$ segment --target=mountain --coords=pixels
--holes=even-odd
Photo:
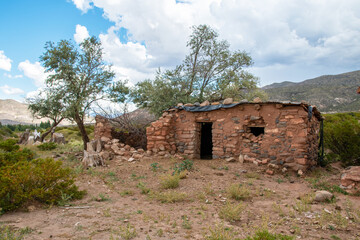
[[[45,122],[49,120],[50,119],[44,118],[38,119],[33,117],[28,109],[28,105],[24,103],[19,102],[15,100],[9,99],[0,99],[0,122],[3,124],[12,124],[10,125],[19,124],[40,124],[41,122]],[[64,120],[58,125],[72,125],[71,121]],[[95,119],[91,117],[87,117],[85,120],[86,123],[91,123]]]
[[[325,112],[335,112],[356,111],[360,111],[360,94],[355,93],[360,85],[360,70],[336,75],[326,75],[296,83],[290,82],[288,81],[280,83],[273,83],[262,88],[268,95],[270,101],[287,101],[298,102],[305,101],[313,105],[317,106],[320,111]]]
[[[6,99],[4,100],[0,99],[0,121],[5,124],[38,124],[42,122],[38,119],[34,119],[31,114],[27,107],[27,104],[18,102],[15,100],[10,99]],[[46,121],[48,121],[43,119],[42,121]]]

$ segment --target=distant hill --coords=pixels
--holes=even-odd
[[[359,85],[360,87],[360,70],[351,72],[335,75],[326,75],[296,83],[290,82],[288,81],[280,83],[273,83],[262,88],[268,95],[270,101],[297,101],[295,102],[305,101],[318,107],[321,112],[335,112],[356,111],[360,111],[360,94],[355,93]]]
[[[19,102],[15,100],[9,99],[0,99],[0,122],[3,124],[9,124],[13,125],[18,124],[41,124],[39,123],[48,121],[48,119],[46,118],[38,119],[33,117],[28,109],[28,105],[24,103]],[[71,125],[74,124],[68,121],[63,121],[59,124],[62,125]],[[86,118],[86,122],[88,123],[93,122],[93,118]]]

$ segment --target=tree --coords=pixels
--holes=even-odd
[[[41,118],[50,118],[53,122],[50,127],[50,129],[41,134],[40,141],[41,143],[49,133],[65,118],[65,107],[62,100],[62,96],[56,93],[49,90],[50,89],[46,89],[40,93],[38,97],[32,98],[27,98],[28,108],[34,117]]]
[[[48,42],[45,47],[46,51],[40,58],[42,63],[49,75],[46,80],[46,87],[62,99],[59,100],[64,104],[64,109],[63,113],[66,119],[76,122],[81,134],[85,150],[89,138],[84,125],[84,118],[89,111],[93,103],[99,100],[109,97],[112,88],[121,89],[126,88],[120,83],[112,85],[112,81],[115,75],[110,66],[105,63],[103,59],[103,52],[99,40],[94,37],[90,37],[82,42],[79,47],[75,46],[71,41],[63,40],[56,44],[52,42]],[[116,94],[118,100],[122,100],[122,91]],[[115,96],[110,97],[115,98]]]
[[[250,96],[264,95],[257,87],[258,79],[248,72],[243,69],[253,64],[251,57],[245,51],[230,51],[230,46],[228,42],[224,40],[218,40],[218,33],[206,25],[193,26],[193,31],[187,44],[190,50],[182,64],[178,66],[173,70],[168,70],[164,72],[158,71],[155,80],[146,80],[137,84],[131,95],[138,106],[148,108],[154,113],[158,115],[167,108],[173,106],[178,102],[201,102],[207,99],[211,101],[216,101],[231,97],[237,100],[243,99]]]

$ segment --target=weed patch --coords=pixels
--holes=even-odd
[[[162,187],[162,188],[167,189],[173,189],[178,187],[179,185],[180,178],[179,174],[173,174],[175,175],[167,174],[169,175],[164,175],[160,176],[160,183]]]
[[[251,195],[250,190],[243,185],[235,184],[231,184],[226,190],[226,191],[230,198],[237,200],[245,200],[251,198]]]
[[[294,238],[295,237],[280,234],[276,234],[270,233],[267,229],[263,229],[261,230],[257,230],[253,236],[245,238],[244,240],[293,240]]]
[[[220,218],[224,219],[231,222],[238,221],[241,219],[241,213],[243,212],[244,208],[243,204],[242,203],[234,204],[227,202],[224,206],[220,208],[219,214]]]

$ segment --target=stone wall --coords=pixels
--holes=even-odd
[[[105,137],[111,140],[112,138],[112,126],[107,118],[97,115],[95,118],[96,122],[94,128],[94,138],[95,140],[99,140],[102,138],[100,137]]]
[[[242,161],[248,161],[257,164],[273,164],[298,170],[304,170],[310,166],[316,164],[317,154],[319,123],[319,115],[308,118],[307,105],[303,104],[257,103],[245,103],[231,108],[202,112],[193,112],[177,109],[172,109],[164,113],[160,119],[154,122],[147,129],[147,136],[148,140],[147,149],[162,155],[169,153],[179,153],[194,158],[200,158],[200,139],[201,123],[212,122],[212,139],[213,147],[212,155],[214,159],[219,158],[238,157]],[[264,134],[256,136],[251,132],[263,128]]]

